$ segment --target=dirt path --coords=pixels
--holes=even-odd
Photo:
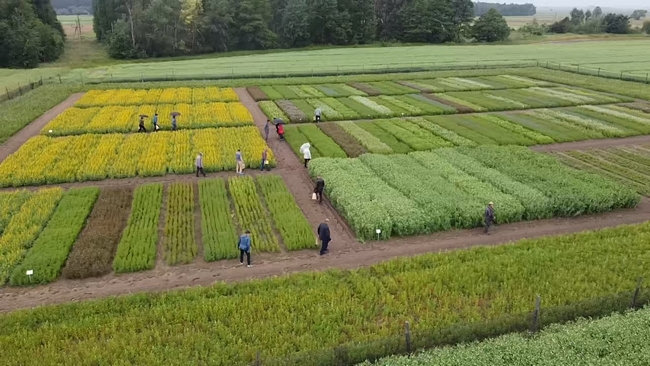
[[[641,223],[650,219],[650,199],[644,198],[638,207],[597,215],[514,223],[497,227],[491,236],[481,235],[481,229],[451,231],[425,236],[401,238],[383,242],[372,242],[353,248],[341,248],[337,241],[332,242],[332,254],[322,257],[313,251],[303,251],[286,254],[260,255],[253,259],[255,266],[251,268],[237,266],[238,260],[221,261],[210,263],[201,262],[175,267],[159,268],[149,271],[125,275],[110,274],[100,278],[77,280],[62,279],[52,284],[33,288],[0,288],[0,312],[4,312],[43,305],[77,301],[149,291],[160,291],[198,286],[208,286],[217,281],[235,282],[305,271],[324,270],[332,268],[352,269],[370,265],[393,258],[483,245],[495,245],[521,239],[578,232],[625,224]]]
[[[84,93],[77,93],[71,95],[64,101],[48,111],[26,126],[10,138],[0,145],[0,162],[4,161],[7,157],[16,151],[30,138],[39,134],[40,132],[49,122],[68,108],[74,105],[74,103],[82,97]]]
[[[642,135],[644,136],[639,136],[624,138],[614,138],[591,140],[543,145],[538,145],[530,147],[532,150],[540,152],[559,152],[573,150],[596,149],[633,145],[642,144],[650,144],[650,135]]]
[[[274,127],[271,125],[267,143],[274,153],[278,168],[272,171],[282,177],[297,203],[314,229],[328,218],[333,241],[337,242],[341,246],[356,248],[358,244],[347,224],[326,199],[321,206],[310,199],[315,185],[303,164],[295,155],[288,143],[279,140]],[[236,88],[235,90],[244,106],[246,106],[253,116],[254,122],[264,137],[264,128],[267,118],[245,88]]]

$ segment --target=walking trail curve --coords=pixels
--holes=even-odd
[[[283,177],[288,188],[310,223],[315,226],[329,217],[333,240],[330,254],[321,258],[315,250],[258,255],[254,258],[255,266],[251,268],[239,267],[237,259],[207,263],[200,259],[191,264],[173,267],[157,266],[154,270],[131,274],[120,275],[110,274],[102,277],[79,280],[62,279],[52,284],[30,288],[0,288],[0,313],[18,309],[149,291],[160,291],[198,286],[207,286],[217,281],[235,282],[299,272],[331,269],[354,269],[398,257],[484,245],[495,245],[521,239],[578,232],[626,224],[634,224],[650,220],[650,199],[644,198],[637,208],[620,210],[604,214],[523,222],[501,225],[489,236],[483,235],[481,229],[447,231],[425,236],[398,238],[387,241],[358,243],[346,223],[327,202],[320,206],[311,200],[313,181],[300,161],[285,142],[280,142],[273,129],[268,142],[275,154],[279,167],[271,172]],[[121,185],[136,185],[146,182],[196,181],[192,175],[169,175],[164,177],[137,178],[66,184],[66,187],[85,185],[106,186]],[[76,100],[71,97],[20,132],[23,142],[37,133],[49,121],[45,117],[53,118]],[[241,101],[251,112],[258,127],[262,133],[266,117],[245,89],[236,89]],[[650,141],[648,136],[646,141],[641,141],[637,138],[588,141],[583,143],[607,142],[608,146],[616,146]],[[234,172],[220,172],[208,175],[212,177],[232,177]],[[535,147],[553,151],[552,146],[561,149],[568,144],[558,144]],[[269,174],[265,172],[246,170],[249,175]],[[11,142],[16,136],[0,147],[5,151],[5,145]]]

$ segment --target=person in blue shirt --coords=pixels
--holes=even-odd
[[[240,251],[240,265],[243,265],[243,258],[245,253],[247,259],[247,267],[251,268],[251,256],[250,252],[251,248],[251,243],[250,232],[248,229],[244,234],[240,236],[238,244],[238,248]]]
[[[155,113],[153,118],[152,120],[154,133],[155,132],[159,130],[158,121],[158,115],[159,114]]]

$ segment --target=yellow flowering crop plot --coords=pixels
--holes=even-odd
[[[170,146],[167,149],[167,159],[169,166],[168,173],[181,174],[187,174],[195,171],[194,162],[190,157],[195,156],[197,152],[192,151],[191,138],[191,132],[186,130],[170,134],[168,142]]]
[[[236,102],[240,100],[233,88],[206,87],[202,88],[195,88],[181,87],[179,88],[151,89],[124,89],[92,90],[87,92],[80,100],[75,103],[75,107],[120,106],[124,106],[150,104],[178,104],[180,103],[191,104],[217,102]]]
[[[77,155],[71,155],[69,159],[62,160],[57,160],[51,169],[46,169],[44,176],[48,184],[52,184],[76,181],[78,168],[84,163],[85,156],[81,154]],[[69,143],[66,148],[72,151],[87,151],[96,148],[101,138],[101,135],[91,134],[83,135]]]
[[[0,238],[0,286],[5,284],[11,270],[21,261],[26,250],[43,228],[56,207],[58,202],[63,194],[62,188],[53,188],[40,190],[34,194],[23,204],[18,212],[9,221],[3,234]]]
[[[85,127],[84,132],[87,133],[98,133],[121,132],[128,132],[133,130],[133,125],[137,125],[137,119],[133,119],[136,113],[136,107],[109,106],[102,108],[99,112]]]
[[[75,135],[87,133],[125,133],[138,131],[139,115],[146,115],[145,126],[148,131],[153,131],[152,117],[158,112],[158,123],[161,130],[172,130],[172,111],[181,113],[177,118],[178,129],[194,129],[214,127],[232,127],[253,125],[252,115],[244,105],[238,102],[227,103],[219,102],[211,102],[209,103],[187,104],[188,103],[129,106],[112,106],[85,108],[71,108],[65,111],[45,126],[40,134],[56,136]]]
[[[194,172],[194,160],[199,152],[204,152],[204,169],[208,172],[235,169],[235,152],[240,148],[248,168],[259,168],[263,150],[268,147],[255,126],[229,128],[171,131],[161,131],[156,133],[110,134],[93,134],[59,137],[37,136],[32,138],[17,151],[0,164],[0,186],[20,186],[129,177],[162,175],[170,173],[181,174]],[[268,157],[271,166],[276,165],[273,153],[269,148]]]
[[[85,132],[85,127],[101,109],[97,107],[89,108],[73,108],[75,107],[67,109],[62,113],[56,117],[41,130],[41,134],[56,136],[63,135],[79,134]]]
[[[97,144],[96,149],[86,158],[77,171],[76,177],[76,181],[101,180],[107,178],[109,164],[113,162],[114,158],[117,153],[119,147],[125,139],[125,135],[115,134],[102,136]]]

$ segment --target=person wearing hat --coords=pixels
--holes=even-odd
[[[206,174],[203,168],[203,153],[201,152],[197,155],[196,160],[196,177],[199,177],[199,173],[201,173],[205,178]]]
[[[484,233],[488,235],[490,234],[489,229],[493,224],[495,218],[494,211],[493,202],[489,202],[488,206],[486,207],[484,215],[485,225]]]
[[[153,128],[154,132],[157,132],[159,130],[158,119],[158,113],[155,113],[153,118],[152,120]]]
[[[321,256],[327,253],[328,251],[328,245],[331,240],[330,234],[330,230],[328,225],[329,219],[326,219],[324,223],[321,223],[317,229],[317,231],[318,237],[321,242],[321,246],[320,253]]]

